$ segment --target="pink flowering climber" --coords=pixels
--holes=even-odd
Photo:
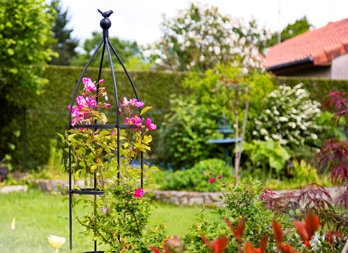
[[[139,117],[133,114],[133,116],[131,120],[134,125],[137,125],[142,123],[142,119]]]
[[[83,108],[87,108],[88,106],[88,104],[86,100],[83,96],[78,96],[76,99],[78,107],[79,105],[79,110],[81,110]]]
[[[83,83],[85,86],[84,90],[85,89],[87,91],[95,91],[96,89],[95,85],[91,80],[90,78],[83,78]]]
[[[151,130],[155,130],[157,126],[155,124],[151,123],[151,118],[147,118],[145,123],[147,127]]]
[[[86,97],[86,99],[85,99],[88,105],[92,108],[97,105],[97,104],[96,100],[92,98]]]
[[[129,103],[130,104],[137,107],[141,107],[144,106],[144,102],[140,101],[142,102],[138,102],[136,98],[135,100],[134,98],[130,100]]]
[[[143,196],[144,192],[141,188],[137,189],[136,189],[133,195],[134,197],[141,198]]]
[[[211,183],[213,183],[216,179],[211,177],[208,182]]]
[[[119,105],[124,107],[127,106],[130,102],[130,100],[129,102],[125,96],[123,99],[123,103],[119,103],[121,104]]]

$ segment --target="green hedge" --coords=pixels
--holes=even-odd
[[[44,88],[42,95],[37,97],[25,97],[26,103],[33,105],[27,109],[25,118],[26,126],[24,138],[24,130],[21,121],[24,119],[19,114],[16,122],[19,123],[22,135],[16,144],[17,148],[12,155],[14,163],[22,166],[25,158],[25,167],[38,167],[46,164],[49,156],[49,147],[50,139],[57,138],[57,132],[62,133],[68,128],[68,113],[67,106],[71,101],[74,88],[83,69],[79,67],[70,67],[48,66],[42,77],[47,79],[48,81]],[[173,73],[153,71],[130,71],[130,74],[135,84],[140,100],[145,102],[146,105],[150,105],[154,108],[148,112],[146,116],[153,118],[153,122],[159,125],[163,120],[170,106],[169,99],[170,94],[186,94],[189,92],[181,87],[181,83],[185,77],[185,73]],[[116,69],[115,74],[118,88],[119,100],[125,96],[129,97],[135,97],[131,86],[124,72]],[[111,71],[106,69],[100,78],[105,80],[104,84],[108,93],[110,104],[115,105],[113,91]],[[98,76],[98,68],[89,68],[85,76],[90,78],[95,81]],[[110,122],[116,122],[116,114],[108,114]],[[157,141],[158,137],[154,131],[154,145]],[[25,141],[25,157],[23,153],[24,145]]]
[[[71,101],[73,90],[80,75],[83,69],[79,67],[68,67],[48,66],[42,77],[47,79],[48,83],[45,85],[43,95],[35,97],[22,97],[23,103],[33,105],[25,111],[25,132],[23,126],[24,113],[20,112],[6,111],[0,111],[7,115],[15,119],[12,124],[12,128],[20,128],[22,134],[19,139],[10,138],[12,142],[16,144],[16,149],[12,154],[14,164],[27,167],[39,167],[46,164],[49,156],[49,147],[50,139],[58,138],[56,132],[62,133],[67,129],[68,123],[68,115],[67,106]],[[153,118],[153,121],[160,127],[161,123],[164,119],[164,115],[169,111],[170,107],[169,98],[171,94],[183,95],[187,95],[193,92],[182,87],[182,83],[187,74],[183,73],[174,73],[155,71],[130,71],[130,74],[136,86],[140,100],[144,101],[146,105],[154,106],[147,116]],[[347,91],[348,87],[348,81],[338,81],[334,80],[320,79],[277,77],[273,77],[273,81],[277,85],[285,84],[291,86],[295,85],[302,82],[311,93],[313,99],[323,102],[329,91]],[[131,87],[124,73],[120,70],[115,70],[118,88],[119,99],[123,99],[123,96],[134,97]],[[109,96],[111,105],[114,105],[111,71],[104,70],[101,78],[105,79],[105,83]],[[94,68],[90,68],[85,75],[93,80],[97,79],[98,69]],[[9,140],[3,137],[0,143],[0,151],[4,154],[8,149],[6,142]],[[156,145],[159,136],[154,133],[153,151],[154,157],[156,153]],[[7,128],[1,128],[0,131],[1,136],[7,136],[11,131]],[[115,121],[115,115],[108,115],[111,122]],[[25,148],[25,156],[23,151]]]

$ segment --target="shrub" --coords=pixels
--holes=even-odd
[[[219,114],[206,108],[206,105],[198,104],[197,100],[185,100],[182,98],[171,99],[171,112],[166,117],[160,131],[161,139],[160,148],[160,160],[166,163],[171,162],[175,169],[183,167],[192,167],[197,160],[208,158],[211,153],[214,149],[214,146],[207,143],[208,139],[212,138]]]
[[[245,143],[245,153],[250,157],[253,169],[262,168],[262,174],[259,176],[266,177],[266,170],[268,169],[270,178],[272,175],[272,169],[279,176],[281,170],[285,167],[285,163],[290,157],[288,151],[278,143],[274,141],[268,140],[270,141],[254,141],[251,143]]]
[[[263,110],[259,116],[254,122],[254,129],[252,133],[255,138],[261,140],[273,140],[278,142],[283,145],[290,146],[294,146],[303,145],[305,142],[310,143],[317,139],[316,131],[318,130],[318,126],[315,123],[315,119],[319,116],[320,108],[320,103],[313,101],[309,98],[309,93],[304,89],[302,83],[292,88],[285,86],[281,86],[266,97]]]
[[[236,186],[229,184],[220,188],[223,192],[223,199],[225,206],[213,210],[218,214],[209,218],[202,215],[199,218],[197,224],[193,226],[190,232],[183,240],[185,243],[187,252],[205,252],[206,247],[200,236],[203,235],[210,240],[231,234],[231,233],[223,218],[227,218],[232,224],[236,224],[243,216],[245,219],[245,239],[252,243],[254,245],[258,245],[260,238],[262,238],[264,234],[270,234],[271,230],[270,226],[272,219],[271,211],[261,207],[265,203],[259,200],[260,195],[264,186],[259,181],[249,178],[241,179],[241,183]],[[238,242],[236,238],[232,238],[229,242],[227,246],[226,252],[237,252]],[[274,244],[274,241],[271,241],[268,246],[270,250]]]
[[[159,174],[163,177],[157,179],[161,184],[161,188],[165,190],[186,190],[204,192],[209,192],[218,191],[219,189],[215,181],[227,183],[232,177],[231,171],[231,167],[227,166],[225,161],[218,159],[207,159],[209,160],[204,160],[197,163],[191,169],[179,170],[173,173],[168,173],[170,172]]]

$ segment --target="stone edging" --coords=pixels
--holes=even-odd
[[[9,185],[11,186],[6,186],[0,187],[0,194],[5,194],[13,192],[19,192],[24,191],[22,192],[27,192],[28,188],[28,185]]]
[[[152,192],[154,200],[170,204],[185,206],[187,205],[192,206],[195,204],[204,204],[210,206],[221,206],[224,202],[219,198],[223,194],[219,192],[193,192],[173,191],[151,190],[145,190],[146,193]],[[35,185],[41,190],[46,192],[57,191],[57,186],[59,183],[64,190],[64,186],[68,186],[68,181],[64,180],[55,180],[40,179],[30,181]],[[341,194],[345,191],[346,187],[342,186],[338,186],[336,187],[330,187],[326,189],[334,201]],[[283,190],[279,191],[274,191],[280,195],[285,194],[289,192],[294,192],[289,190]],[[80,180],[75,183],[80,187],[83,187],[83,181]]]

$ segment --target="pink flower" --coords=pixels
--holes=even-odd
[[[95,91],[96,89],[95,85],[91,80],[90,78],[83,78],[83,83],[85,86],[84,90],[85,89],[87,91]]]
[[[101,79],[99,82],[101,85],[104,81],[104,79]]]
[[[105,108],[110,108],[111,105],[109,104],[105,104]]]
[[[208,182],[211,183],[215,181],[216,179],[211,177]]]
[[[131,99],[130,104],[136,106],[136,107],[140,107],[144,106],[144,102],[138,102],[137,99],[133,99],[135,98]]]
[[[131,119],[127,117],[124,122],[128,125],[130,125],[131,121]]]
[[[97,104],[96,100],[88,97],[86,97],[86,101],[88,105],[92,108],[97,105]]]
[[[103,209],[102,207],[102,211],[106,216],[107,209],[105,206]]]
[[[108,101],[108,96],[105,96],[105,100]]]
[[[116,133],[113,129],[111,132],[111,136],[115,135]]]
[[[85,107],[85,108],[88,107],[88,104],[86,100],[83,96],[80,96],[76,98],[77,102],[78,107],[79,105],[79,110],[80,110]]]
[[[151,123],[151,118],[147,118],[145,123],[147,127],[151,130],[155,130],[157,126],[155,124]]]
[[[131,120],[134,125],[136,125],[141,124],[142,120],[141,118],[133,114],[133,116]]]
[[[141,188],[137,189],[136,189],[133,195],[135,197],[141,198],[143,196],[144,192]]]
[[[120,106],[127,106],[130,102],[130,100],[129,102],[125,96],[123,99],[123,103],[120,104]]]
[[[218,175],[218,179],[221,179],[223,177],[219,176]]]
[[[136,107],[140,107],[144,106],[144,102],[142,101],[140,102],[136,102],[135,105]]]
[[[211,173],[210,171],[209,175],[213,175],[212,171]]]

